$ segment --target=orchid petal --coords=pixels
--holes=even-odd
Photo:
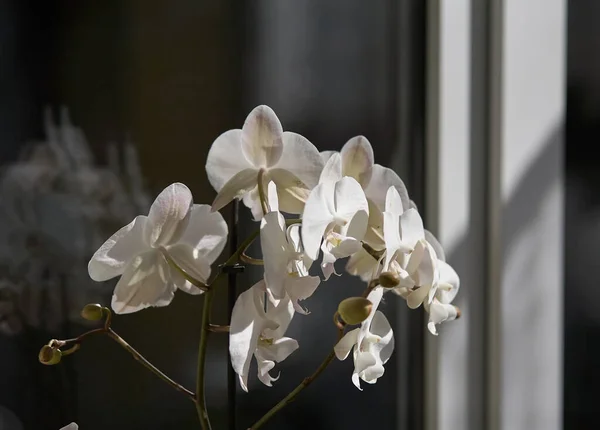
[[[299,346],[297,341],[294,339],[286,337],[281,337],[283,338],[276,339],[269,345],[263,345],[259,346],[262,355],[265,359],[274,361],[278,363],[283,361],[296,350],[297,350]]]
[[[129,224],[123,227],[109,238],[94,254],[88,264],[88,272],[90,277],[95,281],[102,282],[122,274],[128,262],[138,254],[144,251],[148,246],[145,240],[144,231],[144,227],[147,220],[147,216],[138,216]]]
[[[242,140],[242,129],[235,129],[227,131],[219,136],[212,144],[209,151],[206,164],[206,170],[209,181],[215,190],[219,192],[223,187],[234,175],[243,170],[248,169],[254,169],[253,165],[248,161],[241,150]]]
[[[356,276],[360,276],[361,279],[366,282],[370,281],[375,275],[376,277],[379,266],[379,262],[365,250],[362,248],[357,252],[350,256],[346,266],[346,271],[352,275]]]
[[[274,168],[269,171],[269,176],[275,183],[277,187],[277,194],[281,211],[293,214],[301,214],[305,203],[310,193],[309,187],[290,171],[278,168]]]
[[[392,354],[394,349],[394,342],[393,331],[389,322],[385,316],[381,311],[377,311],[372,320],[370,327],[370,332],[374,335],[380,337],[379,341],[372,345],[371,350],[382,364],[384,364],[388,361]]]
[[[284,288],[285,279],[288,277],[288,272],[287,267],[290,260],[290,251],[285,232],[285,220],[279,212],[270,212],[264,216],[261,222],[260,233],[260,237],[264,263],[264,276],[267,287],[276,299],[282,299],[285,293]]]
[[[352,177],[357,180],[361,186],[366,187],[371,179],[373,164],[374,166],[374,156],[372,146],[366,137],[362,136],[357,136],[350,139],[343,147],[340,153],[342,160],[342,167],[343,175]]]
[[[245,169],[235,174],[221,189],[212,204],[212,211],[218,211],[235,198],[239,199],[256,187],[258,179],[258,172],[253,169]]]
[[[460,280],[458,275],[452,267],[444,261],[438,260],[437,264],[439,272],[439,282],[448,285],[451,289],[446,289],[438,288],[436,295],[439,300],[442,304],[448,304],[452,302],[457,295],[460,285]]]
[[[338,343],[334,346],[334,350],[336,357],[340,360],[345,360],[354,346],[357,342],[358,335],[360,331],[360,328],[356,328],[346,333]]]
[[[346,221],[350,221],[358,211],[364,211],[367,216],[364,220],[364,226],[366,231],[366,225],[368,221],[368,212],[369,214],[368,202],[361,186],[354,178],[348,177],[344,177],[335,184],[334,194],[335,210],[335,216]]]
[[[268,185],[267,186],[267,205],[269,209],[269,211],[274,212],[280,211],[279,210],[279,203],[277,193],[277,188],[276,184],[272,181],[269,181]]]
[[[145,227],[145,234],[150,245],[155,247],[168,245],[177,241],[185,230],[193,202],[192,195],[188,187],[180,183],[174,183],[163,190],[157,197],[151,207]]]
[[[385,207],[386,198],[388,190],[392,185],[396,190],[400,198],[404,211],[410,207],[410,201],[407,190],[405,185],[398,175],[392,170],[377,164],[375,164],[372,169],[372,175],[368,185],[365,189],[365,194],[383,211]]]
[[[232,311],[232,315],[230,325],[230,337],[229,350],[233,369],[240,376],[240,384],[244,391],[248,391],[247,386],[247,381],[250,364],[253,354],[257,347],[258,339],[263,329],[268,325],[273,327],[277,326],[267,320],[261,301],[262,291],[264,287],[264,281],[259,281],[258,283],[239,295]]]
[[[433,335],[437,335],[436,325],[444,322],[453,320],[457,318],[458,314],[457,308],[450,304],[446,304],[440,303],[437,299],[433,299],[435,300],[429,305],[429,320],[427,326],[429,330]]]
[[[407,209],[400,217],[400,226],[402,241],[412,248],[419,240],[424,239],[424,229],[422,220],[418,212],[414,209]]]
[[[270,303],[268,304],[275,305],[266,312],[266,317],[270,323],[263,331],[264,338],[278,339],[283,337],[292,320],[295,313],[293,305],[290,298],[287,295],[284,299]]]
[[[256,168],[268,168],[274,166],[280,160],[283,150],[283,130],[280,122],[273,110],[269,106],[262,105],[253,109],[247,117],[242,129],[241,139],[242,143],[242,151],[246,159]]]
[[[205,284],[208,280],[211,273],[211,263],[195,249],[187,244],[182,243],[170,246],[167,250],[168,254],[178,267],[191,277]]]
[[[175,288],[169,277],[170,272],[168,264],[162,254],[155,250],[151,250],[135,257],[127,266],[116,286],[112,298],[112,308],[116,314],[123,314],[135,312],[151,306],[159,307],[168,305],[173,299]]]
[[[258,186],[256,186],[242,196],[242,200],[245,206],[251,210],[252,216],[255,221],[260,221],[264,215],[262,206],[258,190]]]
[[[341,155],[337,152],[332,152],[328,159],[323,168],[319,179],[319,183],[332,182],[336,182],[342,179],[343,175],[342,170],[342,162]]]
[[[310,276],[298,277],[288,276],[285,284],[285,288],[290,298],[296,312],[305,315],[309,313],[297,302],[307,299],[313,294],[320,283],[320,278],[317,276]]]
[[[328,226],[334,219],[328,201],[328,196],[332,190],[332,185],[328,183],[324,183],[316,186],[312,191],[307,200],[303,211],[301,236],[306,255],[313,261],[317,259],[322,239],[325,232]]]
[[[390,186],[387,191],[385,201],[385,212],[392,214],[397,217],[401,216],[405,209],[400,196],[398,192],[395,187]]]
[[[435,252],[438,259],[442,261],[446,261],[445,251],[444,250],[442,246],[436,237],[430,231],[426,230],[424,230],[424,237],[427,242],[431,245]]]
[[[283,132],[283,149],[281,157],[277,164],[276,168],[287,170],[300,180],[308,189],[314,188],[318,183],[319,179],[324,163],[316,147],[307,139],[303,136],[292,132]]]
[[[227,242],[228,227],[226,222],[221,214],[217,212],[212,212],[211,207],[207,205],[202,205],[194,204],[190,212],[190,217],[188,225],[179,242],[191,246],[194,250],[195,259],[203,257],[210,265],[220,256]]]
[[[385,249],[385,242],[383,234],[383,214],[379,208],[370,200],[368,200],[369,213],[367,229],[363,239],[364,243],[365,242],[375,249]]]
[[[376,359],[371,353],[367,352],[355,352],[354,362],[355,368],[352,377],[352,381],[357,388],[362,391],[360,384],[359,378],[361,373],[366,369],[377,364]]]
[[[322,161],[323,165],[325,165],[333,154],[338,153],[340,153],[338,151],[328,150],[324,150],[326,151],[321,151],[320,154]]]
[[[268,387],[272,387],[272,383],[279,379],[279,374],[276,378],[271,377],[269,372],[273,369],[275,365],[274,361],[264,359],[261,355],[259,351],[254,354],[257,360],[258,368],[258,377],[261,382]]]

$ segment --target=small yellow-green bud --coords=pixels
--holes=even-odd
[[[38,356],[40,363],[47,365],[52,365],[57,364],[61,361],[62,355],[61,350],[53,348],[48,345],[44,345],[41,349]]]
[[[84,306],[81,312],[81,316],[85,319],[91,321],[97,321],[103,319],[103,307],[98,304],[88,304]]]
[[[342,301],[338,306],[338,314],[345,323],[351,325],[361,324],[369,315],[372,309],[372,304],[368,299],[361,297],[351,297]]]
[[[379,277],[379,283],[382,287],[387,288],[394,288],[398,286],[400,282],[399,278],[393,273],[391,272],[383,272]]]

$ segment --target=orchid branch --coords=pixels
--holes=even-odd
[[[206,404],[205,387],[205,366],[209,334],[212,330],[210,322],[210,316],[211,308],[214,297],[214,289],[210,288],[204,295],[204,299],[200,338],[198,354],[196,392],[195,402],[198,415],[203,430],[210,430],[211,428]],[[245,251],[254,241],[258,236],[261,230],[257,229],[246,238],[246,239],[220,268],[218,273],[210,284],[210,287],[217,282],[218,279],[226,272],[225,268],[235,265]]]
[[[140,363],[149,370],[161,379],[178,391],[182,392],[184,394],[190,399],[194,401],[196,397],[193,392],[192,392],[173,380],[161,371],[130,345],[112,329],[108,328],[105,332],[110,338],[114,340],[122,347],[132,355],[134,359]]]
[[[299,393],[309,386],[316,378],[320,376],[323,372],[335,358],[335,353],[333,349],[332,350],[318,367],[313,374],[305,378],[300,384],[278,403],[253,425],[247,429],[250,430],[255,430],[260,428],[278,412],[290,403],[295,400]],[[344,334],[344,326],[338,328],[338,335],[335,344],[337,344],[342,338]]]

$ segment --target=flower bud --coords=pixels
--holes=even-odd
[[[103,307],[98,304],[88,304],[84,306],[81,312],[81,316],[85,319],[91,321],[97,321],[103,319]]]
[[[61,350],[53,348],[48,345],[44,345],[41,349],[38,356],[40,363],[47,365],[52,365],[57,364],[61,361],[62,355]]]
[[[460,309],[456,306],[454,306],[456,311],[456,315],[455,319],[459,319],[460,318],[462,314]]]
[[[369,315],[372,309],[372,304],[368,299],[361,297],[349,297],[338,304],[338,314],[345,323],[351,325],[361,324]]]
[[[387,288],[394,288],[398,286],[400,282],[399,278],[392,272],[383,272],[379,277],[379,283],[382,287]]]

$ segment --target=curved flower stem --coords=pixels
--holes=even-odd
[[[106,334],[131,354],[135,360],[139,362],[145,367],[161,379],[177,390],[185,394],[189,398],[193,401],[196,399],[194,393],[190,391],[170,378],[151,363],[136,350],[131,346],[112,329],[110,328],[104,330]]]
[[[177,264],[171,257],[165,249],[162,249],[162,253],[169,265],[176,269],[183,277],[193,285],[203,291],[207,291],[208,287],[202,282],[198,280],[190,275]]]
[[[265,173],[264,169],[260,169],[258,173],[258,179],[257,184],[260,202],[263,213],[263,215],[266,215],[269,211],[268,209],[267,198],[264,187],[264,181],[263,183],[264,173]]]
[[[247,429],[250,430],[255,430],[260,428],[271,418],[278,412],[290,403],[295,400],[296,396],[313,382],[327,367],[331,363],[335,357],[335,353],[333,349],[315,371],[313,374],[307,377],[292,391],[271,409],[253,425]],[[338,329],[338,336],[336,344],[341,340],[344,334],[344,327]]]

